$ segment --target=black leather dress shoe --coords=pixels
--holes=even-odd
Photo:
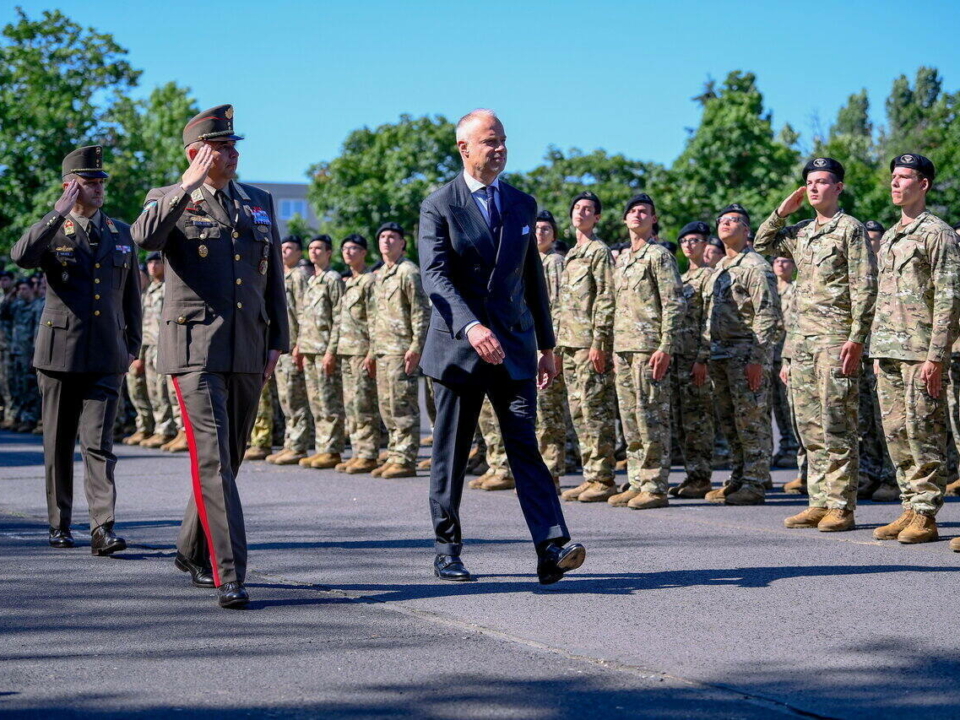
[[[552,545],[538,552],[538,559],[537,573],[540,584],[550,584],[558,582],[566,572],[580,567],[584,562],[586,555],[585,547],[577,542],[564,547]]]
[[[203,588],[211,588],[215,587],[214,581],[211,568],[195,563],[182,554],[178,552],[175,559],[175,565],[179,570],[190,573],[193,586]]]
[[[473,580],[473,577],[463,564],[459,556],[438,554],[435,558],[434,565],[435,576],[443,580],[456,581],[468,581]]]
[[[76,545],[69,529],[50,528],[48,541],[50,546],[56,548],[72,548]]]
[[[95,556],[106,556],[126,549],[127,545],[124,539],[115,535],[111,527],[103,526],[99,526],[92,531],[91,536],[91,553]]]
[[[218,592],[218,603],[223,608],[242,608],[249,604],[250,600],[249,596],[242,583],[236,582],[230,582],[219,585]]]

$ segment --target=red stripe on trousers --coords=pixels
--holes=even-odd
[[[221,586],[216,557],[209,526],[205,505],[203,498],[195,436],[177,377],[173,376],[172,378],[180,407],[190,455],[192,480],[195,503],[197,507],[199,518],[207,541],[213,577],[216,587]],[[190,559],[195,562],[195,557]]]

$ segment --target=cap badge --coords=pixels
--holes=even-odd
[[[827,161],[823,158],[818,158],[812,163],[816,167],[823,167],[827,165]]]
[[[905,163],[913,163],[915,160],[914,156],[913,156],[909,154],[901,155],[900,162]]]
[[[232,105],[225,110],[225,117],[229,120],[233,118],[234,112]]]

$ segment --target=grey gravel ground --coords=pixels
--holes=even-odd
[[[946,541],[914,547],[875,542],[871,530],[898,515],[898,505],[865,503],[857,510],[858,530],[839,534],[783,529],[782,518],[802,507],[806,499],[771,493],[764,507],[734,508],[680,500],[665,509],[642,511],[565,503],[571,533],[589,549],[585,566],[558,584],[544,589],[535,582],[535,557],[513,492],[466,491],[463,513],[468,542],[463,556],[478,582],[443,585],[432,577],[426,478],[391,480],[249,463],[240,477],[251,551],[250,610],[225,612],[216,606],[214,593],[196,589],[172,565],[177,527],[190,488],[187,457],[118,446],[118,529],[132,547],[114,558],[93,558],[86,547],[57,551],[47,547],[40,438],[0,432],[0,714],[30,717],[118,717],[220,715],[303,717],[549,718],[598,717],[756,718],[784,715],[855,718],[960,717],[960,635],[955,603],[960,557],[948,550]],[[950,501],[940,516],[944,538],[960,534],[958,505]],[[83,542],[88,529],[82,489],[77,485],[75,536]],[[776,472],[778,486],[793,477],[790,471]]]

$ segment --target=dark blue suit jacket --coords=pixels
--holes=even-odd
[[[426,375],[449,383],[468,382],[483,361],[461,331],[475,320],[491,329],[497,337],[505,353],[504,366],[513,380],[535,378],[537,371],[537,350],[554,348],[555,342],[544,275],[535,240],[536,199],[500,181],[502,228],[498,246],[461,173],[455,179],[432,194],[422,203],[419,230],[419,256],[424,288],[432,302],[433,308],[420,365]]]

